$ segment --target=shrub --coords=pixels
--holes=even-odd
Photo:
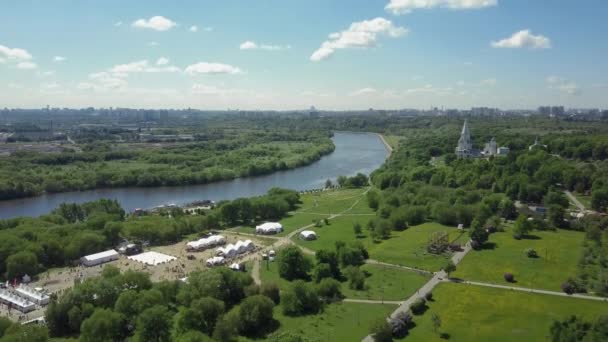
[[[532,258],[538,258],[538,254],[537,253],[534,249],[528,248],[527,250],[526,248],[526,253],[527,257]]]
[[[561,286],[562,291],[568,294],[581,293],[587,292],[586,291],[585,287],[574,279],[573,278],[569,278],[566,282],[564,282]]]
[[[432,292],[427,292],[425,295],[426,302],[427,301],[432,301],[433,297],[433,296]]]
[[[418,298],[410,307],[411,310],[414,315],[418,315],[423,314],[426,308],[426,303],[425,299],[421,298]]]
[[[261,286],[260,290],[260,294],[261,294],[271,299],[275,304],[279,304],[280,300],[280,292],[279,288],[276,283],[269,282],[267,283],[263,283]]]
[[[318,284],[317,289],[319,296],[323,298],[327,302],[339,299],[342,297],[341,290],[341,284],[336,280],[332,278],[325,278]]]
[[[513,283],[515,279],[514,280],[514,275],[512,273],[507,272],[506,274],[505,272],[503,276],[505,280],[506,281],[510,283]]]
[[[284,314],[290,316],[297,316],[307,314],[313,314],[318,312],[322,308],[322,303],[319,299],[319,295],[316,288],[313,285],[300,280],[292,282],[292,286],[282,295],[281,300],[282,309]]]
[[[346,276],[349,281],[349,288],[356,290],[363,290],[365,286],[365,274],[361,271],[359,267],[353,266],[348,266],[344,271]]]
[[[403,312],[399,312],[396,317],[391,319],[389,323],[391,327],[393,336],[400,338],[404,337],[408,334],[409,330],[412,326],[413,321],[412,316],[408,313]]]
[[[372,325],[370,328],[370,334],[372,335],[375,342],[392,342],[392,329],[388,322],[383,318],[378,318]]]

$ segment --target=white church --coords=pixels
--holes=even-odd
[[[460,158],[474,158],[494,156],[503,156],[509,153],[509,147],[499,147],[494,137],[487,143],[486,143],[483,151],[480,151],[474,148],[470,132],[469,125],[467,120],[465,120],[457,146],[455,150],[456,155]]]

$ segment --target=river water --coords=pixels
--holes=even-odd
[[[277,172],[264,176],[241,178],[232,180],[200,185],[147,188],[118,188],[91,190],[87,191],[46,194],[40,196],[0,202],[0,218],[4,219],[21,216],[37,216],[48,213],[64,202],[79,203],[105,198],[116,199],[128,213],[137,208],[150,208],[169,203],[184,204],[199,200],[209,199],[214,201],[229,200],[241,197],[250,197],[265,194],[271,187],[278,187],[299,190],[322,188],[327,179],[335,180],[340,175],[352,176],[359,172],[368,174],[382,165],[388,156],[388,152],[383,143],[376,134],[364,133],[335,132],[333,140],[336,148],[334,152],[307,166],[291,170]]]

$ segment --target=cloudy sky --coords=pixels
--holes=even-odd
[[[215,109],[298,109],[313,106],[325,109],[406,108],[493,106],[504,108],[531,108],[546,104],[560,104],[569,107],[608,107],[608,1],[604,0],[279,0],[254,0],[174,1],[78,0],[2,1],[0,15],[0,107],[89,106],[157,107]]]

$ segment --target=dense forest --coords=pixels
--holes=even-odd
[[[61,153],[17,152],[7,157],[0,157],[0,200],[32,196],[47,192],[61,192],[113,187],[145,187],[200,184],[248,176],[260,175],[307,165],[332,152],[334,148],[329,130],[320,131],[315,129],[291,130],[287,127],[254,128],[238,126],[230,128],[202,128],[196,131],[195,142],[167,143],[117,141],[114,134],[107,140],[96,134],[97,140],[83,140],[81,151],[67,150]]]

